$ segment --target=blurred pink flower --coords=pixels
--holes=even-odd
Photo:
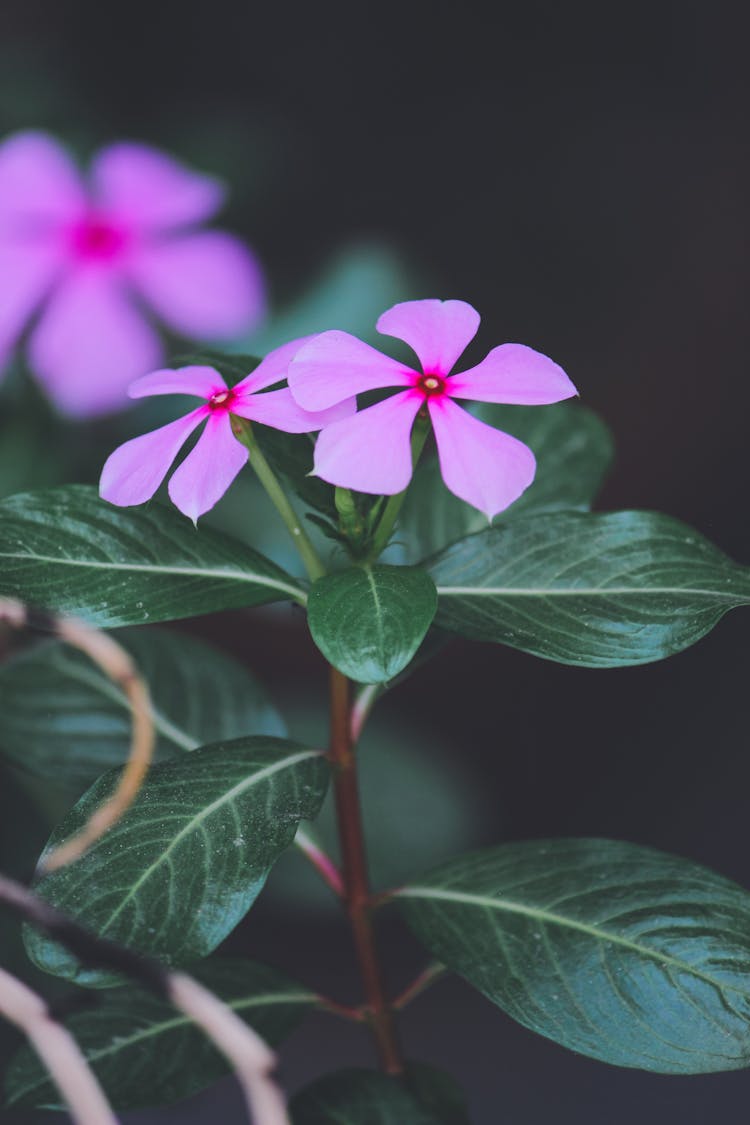
[[[263,277],[255,257],[241,241],[220,231],[197,231],[195,226],[213,217],[223,202],[223,188],[217,180],[189,170],[166,154],[137,143],[117,143],[101,150],[94,158],[87,185],[63,147],[44,133],[24,132],[11,136],[0,147],[0,370],[5,367],[26,326],[36,317],[28,343],[28,363],[60,410],[83,418],[123,406],[127,384],[162,361],[161,342],[141,308],[146,306],[176,332],[192,338],[228,339],[254,326],[264,311]]]
[[[124,443],[109,456],[101,473],[100,492],[102,498],[118,506],[138,505],[150,499],[160,485],[183,444],[201,422],[207,422],[204,432],[170,479],[168,490],[173,503],[194,522],[221,498],[247,460],[247,451],[233,435],[230,418],[232,414],[290,433],[313,432],[352,413],[356,407],[354,399],[337,404],[333,408],[314,414],[299,408],[288,389],[264,390],[285,378],[290,360],[308,336],[273,350],[254,371],[230,389],[217,371],[205,365],[155,371],[136,380],[127,391],[132,398],[166,394],[185,394],[204,399],[203,404],[176,421]]]
[[[454,494],[491,518],[511,504],[532,483],[537,465],[532,451],[522,442],[476,419],[456,404],[455,398],[494,403],[539,405],[557,402],[578,393],[562,369],[545,356],[521,344],[505,344],[493,349],[479,365],[451,376],[450,371],[476,333],[481,319],[475,309],[463,301],[420,300],[398,304],[380,316],[377,331],[406,341],[420,359],[421,372],[397,362],[343,331],[326,331],[300,349],[289,368],[289,386],[298,403],[307,410],[325,410],[341,400],[366,391],[399,386],[405,390],[327,427],[316,442],[314,472],[329,483],[372,494],[397,494],[407,487],[412,475],[410,433],[418,412],[425,407],[432,422],[444,482]]]

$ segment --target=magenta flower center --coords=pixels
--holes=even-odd
[[[125,247],[128,240],[127,233],[119,226],[105,217],[91,214],[79,222],[72,230],[72,244],[75,254],[82,259],[90,261],[110,261],[118,257]]]
[[[446,381],[444,377],[435,373],[425,373],[419,377],[416,386],[426,397],[432,397],[444,395],[446,388]]]
[[[231,389],[223,389],[211,395],[207,403],[209,409],[213,412],[229,412],[236,398],[235,392]]]

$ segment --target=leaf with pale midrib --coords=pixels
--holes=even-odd
[[[108,990],[99,994],[97,1007],[64,1020],[115,1108],[121,1110],[162,1105],[187,1097],[208,1086],[229,1072],[229,1064],[200,1030],[172,1006],[133,986]],[[272,968],[237,958],[215,958],[190,969],[191,974],[251,1025],[272,1048],[278,1045],[317,1002],[317,997]],[[8,1067],[5,1084],[8,1105],[62,1109],[59,1093],[35,1053],[27,1046],[18,1052]]]
[[[77,614],[102,627],[164,621],[284,600],[305,601],[304,589],[278,566],[243,544],[209,528],[194,528],[190,521],[173,510],[154,503],[138,508],[119,508],[100,500],[94,487],[74,485],[19,494],[0,502],[0,588],[3,594],[61,613]]]
[[[750,894],[732,882],[687,860],[623,842],[585,839],[514,843],[473,853],[439,867],[397,893],[410,927],[436,958],[461,975],[522,1024],[571,1049],[614,1064],[667,1073],[684,1074],[737,1069],[750,1065]]]
[[[57,641],[48,641],[28,649],[0,667],[0,750],[21,769],[73,788],[89,784],[106,770],[123,763],[128,753],[131,735],[131,717],[128,701],[120,688],[110,680],[82,653]],[[146,627],[116,631],[114,637],[131,653],[149,688],[157,737],[156,760],[167,760],[203,745],[249,733],[284,736],[285,725],[256,679],[236,661],[187,634]]]
[[[38,894],[98,934],[180,966],[210,953],[235,927],[260,893],[273,863],[292,840],[300,820],[315,818],[327,788],[328,766],[322,754],[289,741],[261,736],[243,738],[195,750],[185,757],[153,768],[136,800],[126,814],[74,864],[41,878],[35,889]],[[71,954],[39,932],[25,930],[26,949],[39,969],[98,988],[113,981],[107,973],[82,967]],[[119,773],[106,774],[89,790],[53,833],[48,849],[70,837],[111,792]]]
[[[376,565],[354,568],[319,579],[311,589],[308,602],[308,621],[313,638],[327,660],[351,679],[363,683],[380,683],[391,679],[404,669],[415,655],[434,617],[437,601],[433,582],[427,573],[419,568]]]
[[[591,667],[611,667],[656,661],[699,641],[731,608],[750,603],[750,569],[736,564],[694,530],[669,517],[647,512],[621,512],[607,515],[559,513],[522,518],[457,542],[426,564],[436,583],[439,601],[435,625],[474,639],[502,643],[552,660]]]

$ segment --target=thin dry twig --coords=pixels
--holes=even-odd
[[[251,1119],[259,1125],[290,1125],[283,1095],[271,1076],[276,1066],[276,1057],[260,1036],[215,996],[192,978],[182,973],[171,973],[169,980],[169,994],[173,1004],[199,1026],[229,1061],[244,1092]]]
[[[63,1098],[76,1125],[117,1125],[117,1120],[98,1082],[74,1039],[64,1026],[53,1019],[44,1000],[14,976],[0,968],[0,1014],[23,1031],[41,1059]]]
[[[257,1125],[290,1125],[282,1094],[271,1077],[277,1059],[260,1037],[225,1004],[191,977],[168,969],[159,962],[95,935],[15,881],[0,874],[0,901],[63,945],[88,966],[107,969],[129,977],[160,997],[172,1003],[198,1026],[229,1061],[242,1087],[251,1119]],[[101,1125],[109,1125],[110,1118],[101,1117]]]
[[[115,791],[107,801],[95,811],[80,831],[45,857],[40,866],[43,871],[53,871],[69,864],[81,856],[120,819],[136,798],[152,761],[155,744],[155,735],[149,691],[129,654],[110,636],[75,618],[49,615],[30,609],[17,599],[0,599],[0,619],[18,630],[25,627],[41,628],[54,633],[64,642],[84,653],[122,690],[130,705],[132,720],[131,746],[126,764]]]

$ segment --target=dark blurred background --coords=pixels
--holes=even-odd
[[[599,506],[659,508],[690,522],[736,559],[750,561],[746,450],[748,408],[750,176],[746,5],[695,0],[641,3],[454,3],[262,4],[223,0],[111,4],[42,0],[4,0],[0,22],[0,127],[48,127],[84,152],[118,135],[151,141],[227,178],[232,186],[231,224],[253,242],[267,268],[276,310],[298,307],[351,252],[367,265],[358,280],[378,312],[402,296],[461,297],[482,312],[481,346],[520,340],[554,356],[614,432],[619,456]],[[695,648],[660,665],[596,673],[549,664],[507,649],[458,643],[385,699],[370,739],[431,762],[478,810],[454,831],[466,845],[536,836],[603,835],[648,844],[693,858],[750,886],[747,616],[736,612]],[[439,983],[406,1013],[403,1036],[409,1053],[447,1068],[463,1083],[478,1125],[559,1125],[745,1122],[750,1080],[746,1073],[679,1079],[618,1070],[576,1056],[521,1029],[459,981]],[[346,930],[325,907],[293,910],[279,879],[229,945],[292,970],[304,982],[356,1000],[356,980]],[[187,626],[248,661],[293,715],[324,685],[314,647],[293,617],[253,615],[241,624],[226,615]],[[369,1045],[347,1026],[321,1015],[295,1035],[283,1055],[283,1075],[290,1089],[333,1067],[370,1062]],[[239,1099],[230,1084],[158,1115],[124,1114],[127,1123],[242,1121]],[[403,986],[422,956],[395,920],[385,919],[383,940],[394,987]],[[380,800],[381,815],[397,835],[410,806],[402,791],[401,803]],[[8,818],[0,826],[4,855],[13,854]]]

